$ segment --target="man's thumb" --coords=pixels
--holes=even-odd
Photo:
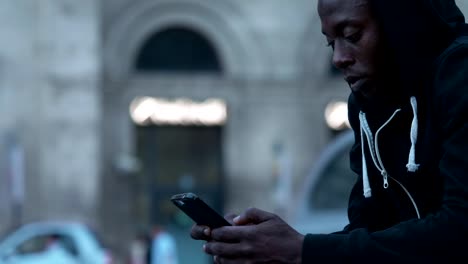
[[[255,208],[249,208],[241,214],[233,219],[234,223],[237,225],[258,224],[266,221],[274,217],[274,215],[265,211]]]

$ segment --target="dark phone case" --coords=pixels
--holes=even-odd
[[[215,228],[223,226],[227,226],[232,225],[228,222],[219,214],[196,195],[192,193],[183,193],[172,196],[171,201],[180,209],[193,220],[199,225],[203,225],[207,226],[211,228]]]

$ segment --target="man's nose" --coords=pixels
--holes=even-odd
[[[335,67],[339,69],[345,69],[354,63],[355,61],[352,55],[346,48],[342,47],[339,46],[341,45],[336,45],[333,54],[332,62]]]

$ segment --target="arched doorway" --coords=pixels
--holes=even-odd
[[[137,72],[156,73],[167,72],[178,73],[190,73],[194,74],[204,72],[214,74],[221,74],[223,70],[219,59],[217,51],[207,38],[200,33],[184,27],[171,27],[165,29],[150,36],[142,46],[136,58],[135,67]]]
[[[187,129],[203,134],[205,129],[215,130],[209,138],[222,138],[222,154],[219,162],[228,166],[226,173],[232,178],[232,169],[239,147],[238,140],[242,135],[236,131],[240,129],[237,123],[239,118],[229,118],[228,125],[203,125],[147,124],[143,126],[135,124],[130,118],[129,106],[135,98],[144,96],[174,102],[180,99],[189,99],[195,104],[202,104],[210,98],[225,100],[231,116],[238,113],[239,104],[237,100],[243,90],[238,88],[239,80],[258,78],[266,73],[267,58],[254,33],[239,26],[238,21],[245,21],[245,16],[238,6],[228,1],[207,0],[203,1],[183,0],[163,0],[145,1],[129,4],[120,16],[105,28],[104,49],[103,103],[104,120],[102,128],[103,154],[102,201],[100,217],[109,240],[114,242],[119,251],[124,251],[121,241],[129,241],[139,229],[139,219],[154,222],[162,213],[151,216],[154,205],[169,210],[177,209],[171,204],[158,205],[152,201],[158,199],[149,195],[150,184],[142,180],[135,181],[136,175],[125,171],[126,161],[140,155],[144,151],[141,146],[147,145],[142,137],[155,141],[163,150],[170,140],[158,140],[169,135],[178,134],[187,141],[190,133],[176,133],[172,130]],[[185,64],[173,60],[161,65],[164,60],[154,58],[144,62],[150,57],[144,49],[156,51],[156,58],[161,58],[162,53],[183,53],[188,50],[180,42],[198,42],[198,54],[204,53],[203,62],[195,56],[190,61],[182,60]],[[187,263],[196,263],[194,256],[204,256],[197,244],[193,244],[187,237],[187,229],[182,229],[181,238],[187,244],[181,250],[189,259]],[[147,198],[131,195],[141,188],[146,188]],[[136,219],[137,211],[150,212]],[[180,172],[181,178],[190,179],[186,172]],[[193,136],[191,140],[200,141],[201,136]],[[162,48],[167,40],[170,49]],[[202,145],[215,145],[217,144],[196,142]],[[218,203],[224,203],[220,200],[213,202],[214,207]],[[172,194],[176,190],[163,189]],[[160,47],[155,50],[155,44]],[[207,197],[207,202],[213,199]],[[155,164],[160,161],[151,161]]]
[[[166,78],[168,87],[173,86],[180,91],[171,97],[152,91],[151,87],[142,87],[140,95],[131,102],[130,114],[141,112],[141,108],[151,113],[141,118],[133,119],[133,135],[135,154],[141,165],[141,170],[135,178],[135,200],[136,216],[143,225],[164,227],[172,233],[179,246],[179,258],[183,263],[198,258],[206,257],[198,251],[190,253],[200,247],[193,245],[193,241],[188,241],[187,229],[194,223],[168,200],[174,194],[185,192],[193,192],[198,194],[216,210],[222,214],[224,202],[223,133],[226,119],[208,120],[215,110],[213,104],[220,104],[226,118],[225,106],[220,99],[214,100],[206,95],[199,97],[193,96],[190,86],[178,87],[177,82],[178,77],[188,79],[203,75],[218,78],[223,75],[223,69],[215,45],[200,32],[188,27],[172,26],[153,33],[143,43],[134,61],[134,75],[152,78]],[[150,85],[161,86],[156,81]]]
[[[138,207],[148,212],[140,212],[141,222],[147,222],[151,225],[166,225],[176,223],[185,228],[193,223],[171,205],[168,198],[174,194],[182,192],[195,192],[211,201],[217,210],[222,211],[223,199],[222,136],[223,123],[207,124],[198,121],[204,116],[198,116],[193,119],[176,120],[179,111],[191,111],[196,107],[197,102],[185,99],[181,104],[180,99],[174,98],[171,100],[164,100],[164,105],[153,104],[153,114],[160,116],[134,126],[136,154],[141,162],[142,168],[139,180],[142,187],[136,193],[143,195],[143,199],[135,199],[141,203]],[[222,71],[216,50],[209,40],[199,33],[188,28],[178,27],[171,27],[161,31],[157,32],[150,36],[142,46],[136,58],[134,66],[137,74],[154,74],[193,75],[202,74],[221,75]]]

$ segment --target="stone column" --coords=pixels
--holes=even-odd
[[[36,60],[34,52],[35,44],[37,14],[35,0],[20,1],[8,0],[0,2],[0,30],[2,37],[0,44],[0,233],[17,225],[29,218],[29,208],[37,208],[40,202],[39,190],[35,187],[41,176],[37,171],[37,130],[40,118],[37,113],[38,107],[37,99],[40,92],[38,84],[38,75],[36,71]],[[36,206],[30,206],[33,202]]]
[[[100,125],[101,121],[100,62],[99,1],[95,0],[42,0],[37,3],[38,20],[37,25],[37,64],[40,77],[37,88],[42,90],[38,99],[40,103],[39,151],[40,168],[39,173],[42,179],[39,185],[45,202],[41,217],[82,219],[94,224],[99,197],[100,171]]]

